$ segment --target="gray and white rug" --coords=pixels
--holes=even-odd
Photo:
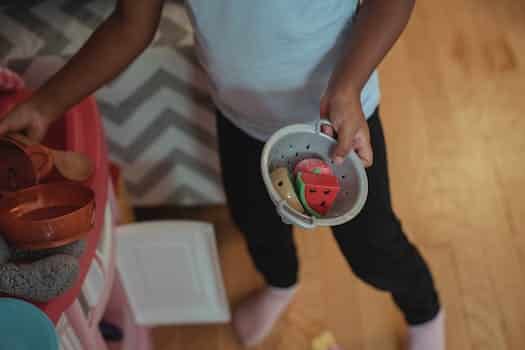
[[[192,29],[183,6],[178,1],[166,3],[160,27],[152,46],[119,77],[96,94],[103,117],[111,158],[123,168],[128,187],[135,204],[140,205],[174,204],[185,205],[196,205],[220,203],[225,201],[221,185],[213,108],[208,96],[206,80],[192,53]],[[2,9],[2,5],[16,1],[0,1],[0,64],[4,64],[23,75],[30,86],[38,86],[63,64],[85,41],[94,29],[113,10],[114,0],[26,0]]]

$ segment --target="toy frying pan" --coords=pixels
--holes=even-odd
[[[95,210],[94,192],[90,188],[77,183],[63,182],[53,182],[53,183],[37,185],[17,192],[6,193],[0,200],[0,230],[8,241],[16,247],[27,249],[41,249],[57,247],[73,242],[82,238],[91,230],[94,224]]]

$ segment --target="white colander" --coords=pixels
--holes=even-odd
[[[319,226],[335,226],[347,222],[356,216],[364,206],[368,191],[368,183],[366,173],[361,161],[354,152],[349,153],[341,165],[334,164],[331,157],[333,149],[337,141],[320,130],[323,125],[332,125],[327,120],[321,119],[314,124],[297,124],[280,129],[267,141],[264,147],[261,159],[261,167],[263,179],[271,199],[276,206],[279,214],[285,223],[292,224],[309,229]],[[332,166],[334,173],[338,178],[341,188],[333,205],[327,214],[321,218],[317,218],[299,212],[288,205],[285,199],[281,198],[271,181],[270,172],[279,167],[287,167],[292,174],[295,165],[300,161],[307,158],[317,158],[323,160]]]

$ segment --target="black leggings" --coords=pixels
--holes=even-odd
[[[367,170],[369,185],[368,199],[361,213],[348,223],[332,228],[334,237],[351,268],[358,277],[376,288],[390,292],[395,302],[401,309],[408,323],[419,324],[434,318],[439,310],[439,302],[430,271],[416,247],[409,242],[391,206],[385,142],[378,111],[368,120],[374,154],[374,165]],[[288,287],[297,283],[298,275],[298,260],[292,232],[292,227],[283,223],[269,197],[260,174],[260,158],[263,147],[263,143],[249,136],[237,128],[219,113],[217,118],[220,152],[224,185],[229,206],[233,217],[245,237],[249,251],[256,267],[269,285],[277,287]]]

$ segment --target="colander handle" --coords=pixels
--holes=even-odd
[[[287,207],[285,201],[281,201],[278,206],[277,209],[284,222],[290,224],[296,225],[303,228],[308,229],[312,229],[316,227],[315,220],[314,218],[310,218],[307,220],[299,216],[294,212]]]
[[[321,134],[322,132],[322,126],[327,125],[325,126],[333,127],[333,125],[329,120],[322,118],[320,118],[320,119],[316,121],[314,126],[316,134]]]

